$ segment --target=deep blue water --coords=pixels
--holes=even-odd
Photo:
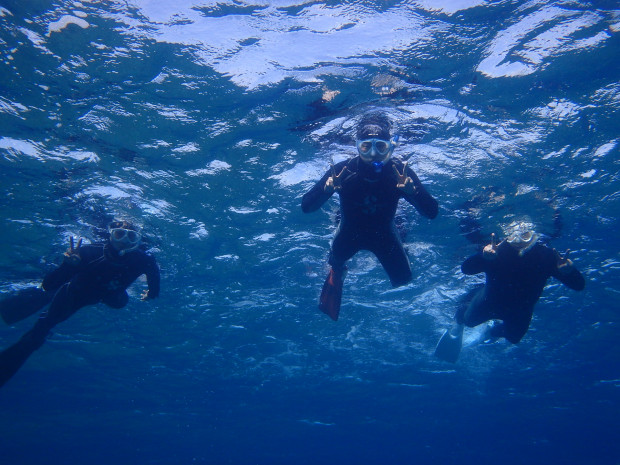
[[[620,13],[615,2],[440,0],[380,2],[137,0],[100,2],[0,1],[0,290],[3,294],[36,283],[61,257],[71,235],[95,242],[110,216],[123,217],[140,224],[162,269],[162,297],[146,304],[138,299],[145,282],[136,282],[126,308],[88,307],[55,329],[49,340],[0,392],[0,461],[9,464],[319,464],[620,464],[618,429],[620,377],[619,257]],[[361,114],[378,108],[392,118],[402,142],[395,154],[407,159],[440,204],[440,216],[430,222],[403,204],[399,215],[416,279],[409,285],[395,290],[372,255],[360,252],[350,263],[340,320],[336,324],[316,309],[338,202],[333,199],[317,213],[303,215],[299,200],[333,161],[354,155],[353,129]],[[433,358],[434,345],[452,318],[459,298],[482,279],[462,276],[459,264],[477,248],[459,233],[465,202],[473,201],[485,235],[501,231],[514,218],[529,217],[553,248],[567,250],[588,281],[580,294],[551,281],[537,306],[530,331],[517,347],[504,342],[465,348],[455,366]],[[32,325],[35,319],[0,328],[0,344],[7,347]]]

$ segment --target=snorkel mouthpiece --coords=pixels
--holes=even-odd
[[[372,161],[372,166],[375,172],[376,173],[380,173],[382,170],[384,165],[383,162],[378,161],[374,161],[373,163]]]

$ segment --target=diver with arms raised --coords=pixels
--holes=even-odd
[[[404,162],[392,156],[397,142],[390,136],[391,124],[385,115],[375,112],[363,116],[358,126],[356,135],[358,156],[338,163],[332,167],[303,197],[301,206],[305,213],[316,211],[335,193],[339,193],[341,214],[339,226],[332,243],[328,262],[331,268],[323,287],[318,307],[334,320],[338,319],[346,267],[344,263],[361,250],[369,250],[376,256],[389,276],[392,286],[397,287],[408,283],[413,278],[408,257],[398,236],[394,222],[398,201],[403,198],[413,205],[423,216],[431,219],[437,216],[438,204],[421,183],[414,171]]]
[[[577,291],[584,290],[585,280],[568,257],[568,250],[563,257],[554,249],[540,243],[532,225],[526,222],[519,222],[511,225],[511,232],[505,240],[497,245],[493,234],[490,244],[486,245],[482,251],[466,259],[461,266],[462,272],[467,275],[486,273],[486,283],[473,289],[463,305],[457,310],[454,323],[450,329],[446,330],[437,347],[435,353],[440,359],[456,363],[461,349],[464,326],[474,327],[491,320],[502,320],[487,326],[479,338],[480,341],[503,338],[516,345],[527,332],[532,318],[534,307],[550,277],[554,277],[568,287]]]

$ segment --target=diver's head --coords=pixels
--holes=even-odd
[[[107,227],[110,234],[110,245],[118,252],[119,256],[123,256],[125,254],[138,248],[141,240],[141,236],[136,227],[126,221],[114,221]]]
[[[357,127],[356,142],[358,153],[363,162],[373,167],[376,172],[380,172],[385,164],[391,156],[396,144],[396,140],[391,138],[390,132],[391,128],[391,124],[386,116],[378,112],[374,112],[366,115],[362,118]]]
[[[510,223],[512,224],[508,227],[509,234],[506,240],[508,244],[518,251],[520,256],[522,256],[534,246],[538,240],[538,236],[535,232],[531,223],[524,221]]]

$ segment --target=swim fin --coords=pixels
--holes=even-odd
[[[14,294],[0,301],[0,315],[6,324],[12,324],[22,320],[32,315],[40,310],[45,306],[50,303],[53,295],[38,287],[30,287],[18,291]]]
[[[436,347],[435,351],[435,355],[442,360],[453,363],[457,361],[461,350],[463,335],[464,325],[455,323],[450,328],[446,330]]]
[[[27,333],[17,342],[0,353],[0,387],[2,387],[7,381],[13,377],[34,351],[41,347],[45,340],[46,335],[34,329]]]
[[[344,278],[344,270],[340,272],[337,272],[332,268],[323,286],[319,302],[319,309],[328,315],[332,320],[337,321],[339,314],[341,302]]]

